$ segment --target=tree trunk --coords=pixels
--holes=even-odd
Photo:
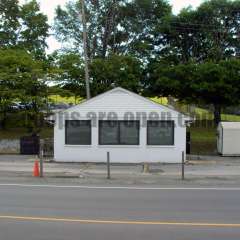
[[[219,104],[214,104],[214,122],[216,126],[218,125],[221,120],[221,105]]]
[[[117,5],[117,1],[115,0],[113,0],[113,1],[108,10],[106,14],[106,18],[105,25],[104,33],[102,39],[102,46],[103,44],[102,51],[102,58],[104,58],[106,57],[109,40],[113,31],[114,31],[116,12]]]

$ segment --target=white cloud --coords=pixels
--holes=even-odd
[[[203,1],[204,0],[169,0],[169,2],[173,7],[173,12],[175,13],[179,13],[181,9],[185,7],[192,6],[194,8],[195,8],[200,5]]]
[[[40,4],[41,11],[48,16],[48,21],[50,25],[53,23],[55,12],[56,7],[59,5],[64,6],[66,2],[70,1],[68,0],[50,0],[52,1],[46,0],[38,0],[38,1]],[[53,51],[61,48],[61,42],[60,44],[52,34],[47,40],[48,47],[47,52],[49,53],[53,52]],[[20,4],[22,4],[28,2],[28,0],[19,0]]]
[[[38,0],[39,3],[40,1],[41,11],[43,11],[47,16],[48,14],[49,22],[52,22],[54,18],[55,10],[58,5],[64,6],[67,1],[68,3],[68,0],[50,0],[52,1],[46,0]]]
[[[56,7],[59,5],[64,6],[65,4],[68,0],[50,0],[52,1],[44,0],[39,0],[38,2],[40,3],[41,11],[47,15],[48,17],[48,21],[50,25],[53,23],[55,12]],[[52,34],[47,40],[48,47],[47,52],[48,53],[54,52],[53,51],[61,48],[62,44],[56,40],[56,39]]]

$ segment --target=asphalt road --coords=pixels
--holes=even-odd
[[[223,190],[217,189],[175,189],[115,188],[98,188],[30,186],[14,186],[0,185],[0,240],[12,240],[16,239],[33,240],[70,240],[74,239],[95,240],[125,239],[134,240],[160,240],[204,240],[223,240],[240,239],[240,189]]]

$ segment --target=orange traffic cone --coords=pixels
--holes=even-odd
[[[33,176],[35,177],[39,177],[40,176],[39,169],[39,164],[37,160],[36,160],[34,164],[33,172]]]

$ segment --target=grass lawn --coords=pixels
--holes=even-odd
[[[209,120],[213,120],[214,116],[213,118],[213,113],[205,109],[200,108],[196,108],[195,113],[196,111],[197,117],[200,120],[205,120],[203,119]],[[221,117],[223,121],[240,121],[240,116],[238,115],[226,114],[222,114]]]
[[[150,98],[151,100],[159,104],[166,105],[168,104],[168,99],[165,97],[160,97],[162,98],[156,97],[152,98]]]
[[[213,115],[210,111],[200,108],[196,108],[197,118],[201,124],[197,127],[195,127],[193,123],[193,125],[190,129],[191,135],[191,142],[192,146],[191,151],[192,154],[211,154],[216,153],[216,139],[217,139],[216,135],[217,131],[212,122],[213,120]],[[240,121],[240,116],[236,115],[227,114],[223,114],[221,115],[222,121]]]
[[[213,120],[214,118],[213,113],[211,111],[201,108],[196,108],[195,111],[197,119],[198,120]],[[224,114],[221,115],[222,121],[240,121],[240,115]],[[167,105],[168,103],[168,99],[164,97],[160,98],[156,97],[150,99],[157,103],[164,105]]]
[[[192,127],[190,128],[191,138],[191,153],[194,154],[211,154],[216,153],[216,129],[214,128],[194,127]]]
[[[59,95],[51,95],[50,97],[49,95],[49,100],[55,103],[62,103],[73,104],[77,104],[79,103],[84,99],[82,98],[77,97],[76,100],[74,96],[67,97],[63,97]]]
[[[75,104],[75,97],[73,96],[67,97],[63,97],[59,95],[51,95],[50,97],[49,95],[49,100],[53,101],[51,102],[60,103]],[[150,98],[151,100],[155,102],[163,105],[167,105],[168,103],[168,102],[167,98],[163,97],[162,98],[156,97],[152,97],[154,98]],[[84,98],[78,98],[80,97],[76,98],[76,104],[77,104],[84,100]]]

